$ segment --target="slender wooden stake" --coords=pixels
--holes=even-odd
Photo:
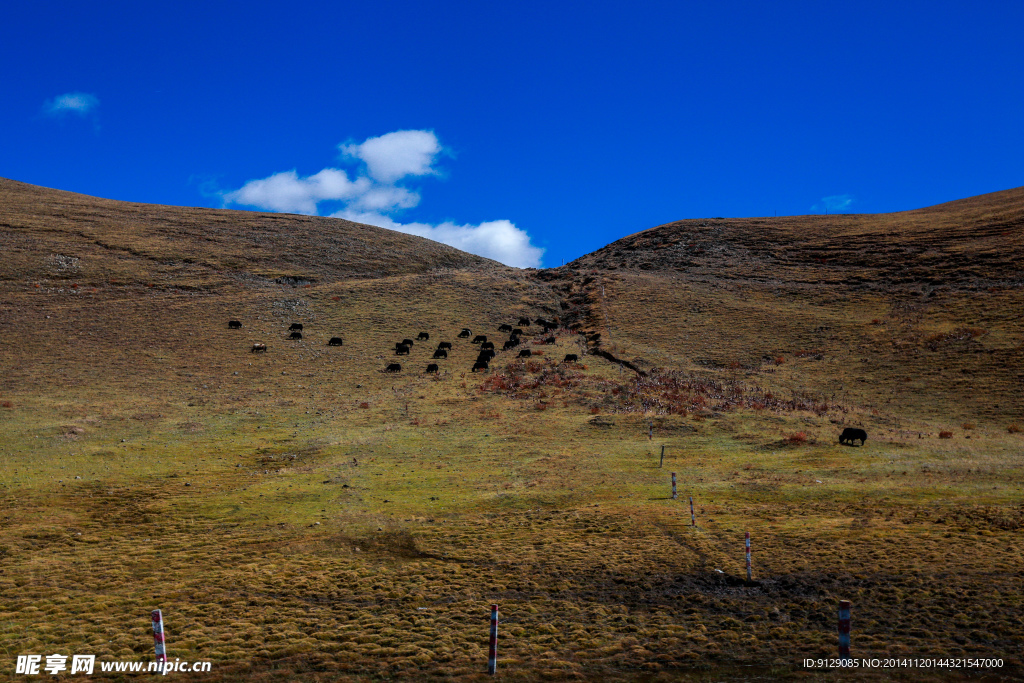
[[[672,471],[671,475],[672,497],[673,500],[677,499],[677,488],[676,473]]]
[[[745,545],[746,563],[747,583],[752,582],[751,554],[750,533],[745,531]]]
[[[661,448],[661,456],[660,461],[659,468],[663,467],[663,464],[665,452],[665,447],[664,444]]]
[[[151,612],[152,625],[155,645],[156,662],[166,663],[167,660],[165,646],[165,635],[163,625],[162,612],[159,608]]]
[[[494,604],[491,608],[490,635],[489,644],[489,651],[488,674],[495,675],[496,671],[497,627],[498,629],[498,605]]]
[[[851,602],[844,600],[839,603],[838,620],[839,647],[838,645],[839,655],[841,659],[850,659],[850,653],[851,612]]]
[[[692,526],[696,527],[694,510],[693,499],[690,495],[689,500],[691,515],[691,522]]]

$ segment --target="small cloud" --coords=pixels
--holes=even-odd
[[[488,221],[475,225],[459,225],[448,221],[435,225],[417,222],[402,224],[385,215],[371,212],[356,212],[346,210],[335,213],[331,216],[376,226],[425,238],[448,245],[466,252],[489,258],[509,266],[521,268],[540,267],[544,249],[533,246],[529,234],[507,220]]]
[[[99,99],[93,94],[78,92],[73,92],[60,95],[44,103],[43,111],[47,116],[58,117],[73,114],[81,116],[86,116],[95,111],[99,104]]]
[[[820,203],[811,207],[811,211],[825,211],[835,213],[842,211],[850,207],[855,200],[852,195],[845,194],[841,195],[834,195],[821,198]]]
[[[357,159],[365,163],[370,177],[384,184],[392,184],[407,176],[437,175],[437,171],[431,167],[443,149],[433,131],[413,130],[403,130],[368,139],[359,144],[343,144],[338,146],[345,157]]]
[[[344,170],[326,168],[311,176],[299,177],[295,170],[278,173],[266,178],[248,181],[241,189],[222,194],[225,204],[234,203],[275,211],[315,215],[319,201],[343,201],[355,199],[367,193],[371,188],[370,180],[358,177],[355,181],[351,181]]]

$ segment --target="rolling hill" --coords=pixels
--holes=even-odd
[[[996,677],[1021,675],[1020,575],[1024,567],[1022,473],[1024,347],[1022,251],[1024,188],[894,214],[683,220],[631,235],[560,268],[521,271],[426,240],[338,219],[124,203],[0,180],[0,644],[10,653],[94,653],[104,661],[151,660],[150,609],[163,609],[171,657],[214,664],[196,680],[477,679],[485,669],[488,607],[502,606],[498,671],[512,679],[725,680],[805,676],[803,658],[833,655],[837,600],[854,601],[854,656],[1002,658]],[[498,343],[488,373],[470,372],[480,347],[457,333],[465,327]],[[498,327],[528,317],[520,345],[504,352]],[[848,425],[867,430],[864,446],[839,445],[836,436]],[[754,581],[746,581],[742,538],[754,537]],[[447,359],[432,355],[440,340],[453,343]],[[409,355],[395,356],[395,343],[415,339]],[[539,318],[559,323],[552,334],[541,333]],[[669,473],[678,477],[679,498],[670,497]],[[288,338],[291,323],[302,323],[302,339]]]

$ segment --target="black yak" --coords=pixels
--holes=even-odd
[[[867,436],[866,431],[862,429],[847,427],[843,431],[839,438],[839,442],[842,444],[844,443],[852,445],[854,440],[861,439],[861,446],[865,444]]]

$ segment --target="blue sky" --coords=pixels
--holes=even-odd
[[[558,265],[631,233],[684,217],[899,211],[1024,184],[1024,3],[878,2],[548,2],[209,3],[32,2],[5,7],[0,29],[0,177],[110,198],[173,205],[291,210],[359,217],[440,239],[514,265]]]

